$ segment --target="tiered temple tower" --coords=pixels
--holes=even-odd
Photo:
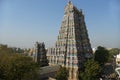
[[[79,71],[83,66],[84,63],[86,59],[91,57],[92,55],[92,50],[91,45],[89,40],[87,31],[84,19],[84,14],[83,16],[82,10],[78,10],[71,2],[70,0],[65,7],[64,14],[61,26],[59,33],[58,38],[56,42],[55,48],[52,48],[48,50],[48,53],[50,56],[49,64],[52,65],[58,64],[68,68],[69,70],[69,80],[78,80],[78,75]]]
[[[46,66],[48,66],[48,62],[46,54],[46,51],[44,43],[42,43],[36,42],[35,47],[35,57],[34,55],[35,59],[34,57],[35,63],[36,61],[39,65],[40,64],[41,67]]]

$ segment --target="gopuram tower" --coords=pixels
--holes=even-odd
[[[83,66],[83,65],[86,60],[87,59],[92,57],[92,50],[91,45],[89,40],[87,31],[84,19],[84,14],[83,16],[82,10],[78,10],[72,3],[70,0],[65,7],[64,12],[64,14],[61,26],[60,28],[58,37],[56,43],[55,48],[52,48],[48,50],[48,54],[50,55],[49,62],[50,65],[54,65],[58,64],[63,66],[69,69],[69,76],[68,80],[78,80],[78,75],[80,70]]]

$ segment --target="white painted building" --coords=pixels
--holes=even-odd
[[[120,68],[120,52],[117,56],[116,54],[116,66],[119,66]]]

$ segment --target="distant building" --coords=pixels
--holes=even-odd
[[[83,69],[83,65],[86,60],[86,59],[91,58],[93,54],[92,55],[92,50],[91,45],[89,40],[87,31],[84,19],[84,14],[83,16],[82,10],[78,10],[71,2],[70,0],[67,5],[65,7],[63,19],[59,33],[55,46],[55,48],[52,48],[48,49],[49,60],[49,64],[52,65],[61,65],[67,68],[69,68],[69,80],[78,80],[78,77],[79,71],[82,67]]]
[[[117,56],[116,54],[116,66],[119,67],[120,67],[120,52]]]
[[[42,66],[43,67],[44,66],[48,66],[48,62],[46,54],[46,51],[44,43],[42,43],[36,42],[35,47],[34,58],[35,62],[36,62]]]
[[[29,49],[28,54],[28,56],[32,57],[36,55],[35,54],[34,48],[30,48],[32,49]]]
[[[92,48],[93,52],[93,55],[97,49],[98,48]]]

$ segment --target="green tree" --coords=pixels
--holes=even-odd
[[[12,48],[8,48],[7,45],[0,45],[0,54],[10,53],[8,54],[13,53],[13,49]]]
[[[99,64],[95,61],[91,60],[88,60],[85,64],[84,66],[85,68],[84,72],[80,72],[80,77],[79,78],[83,80],[97,80],[97,76],[98,76],[100,72],[100,68]]]
[[[105,64],[103,63],[106,63],[108,61],[109,57],[109,51],[103,47],[99,46],[95,52],[94,60],[98,62],[101,66]]]
[[[61,67],[57,73],[56,76],[56,80],[68,80],[69,72],[65,67]]]
[[[113,56],[117,55],[118,54],[119,54],[120,49],[117,48],[113,48],[109,50],[109,57],[110,59],[114,57]]]
[[[34,63],[32,59],[29,57],[22,56],[18,54],[0,54],[0,79],[5,80],[35,80],[39,79],[37,77],[37,73],[38,65],[37,67],[36,63]]]

